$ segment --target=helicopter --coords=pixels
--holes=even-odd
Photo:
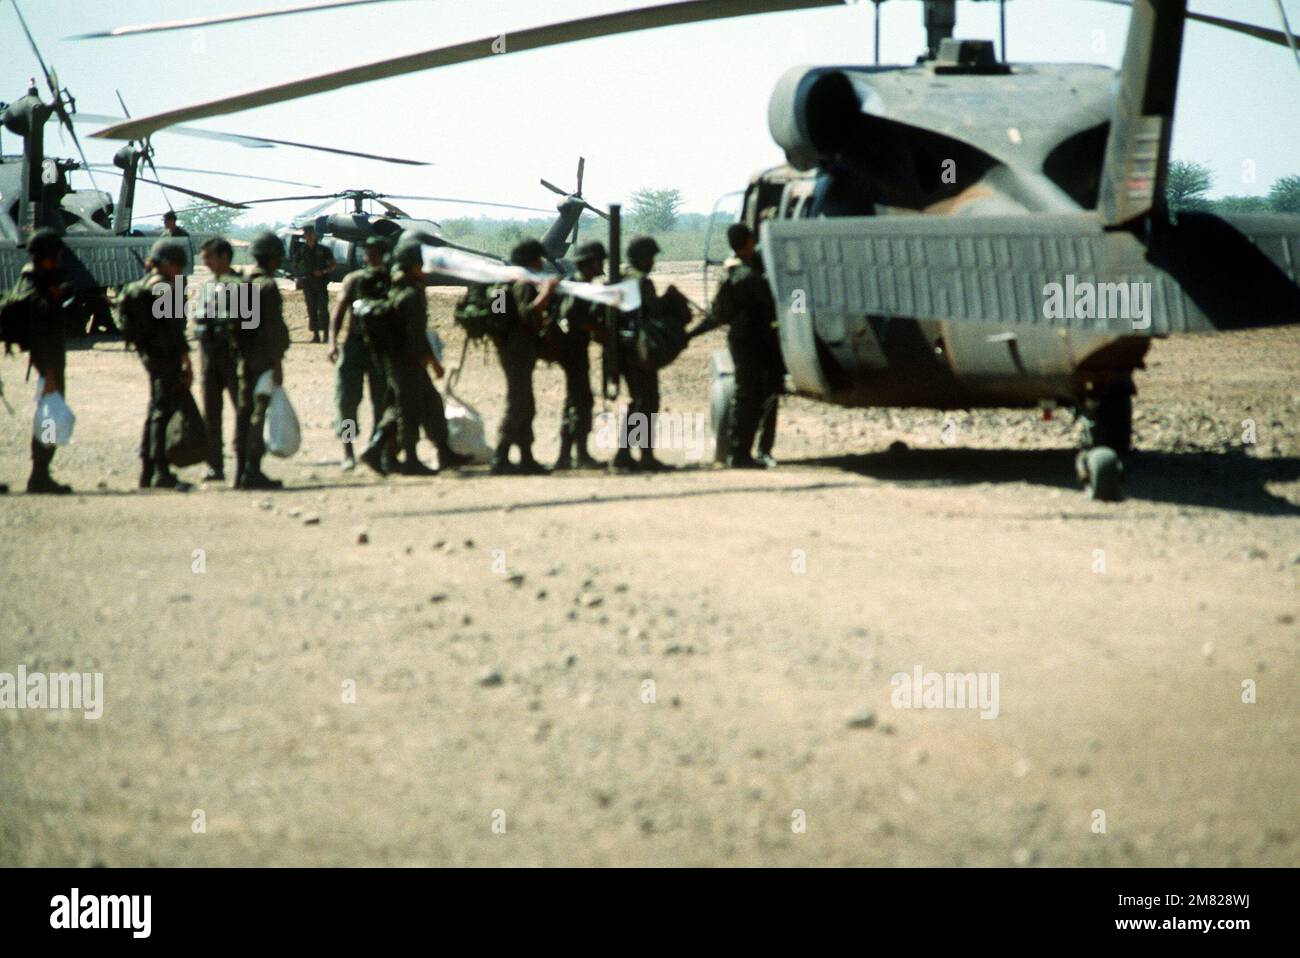
[[[4,129],[23,140],[21,155],[0,155],[0,289],[12,287],[26,262],[25,239],[38,227],[50,227],[64,235],[65,251],[62,263],[72,289],[72,332],[112,327],[106,291],[138,278],[158,230],[139,230],[133,223],[136,184],[149,183],[165,191],[183,194],[209,204],[238,210],[247,206],[162,179],[159,170],[212,174],[306,186],[295,181],[190,168],[157,167],[150,136],[133,140],[115,153],[112,165],[88,162],[76,129],[78,124],[123,121],[131,116],[119,92],[118,100],[126,116],[79,113],[75,99],[44,59],[15,0],[11,3],[38,65],[51,100],[44,100],[33,77],[24,96],[0,106]],[[270,149],[283,146],[328,152],[407,165],[430,165],[426,162],[332,147],[189,127],[176,127],[170,133],[234,143],[245,148]],[[46,156],[43,131],[52,120],[72,138],[79,160]],[[96,172],[122,177],[117,197],[99,188]],[[73,189],[70,176],[77,171],[90,177],[91,189]],[[204,235],[189,236],[191,265]],[[146,166],[153,177],[141,175]]]
[[[779,81],[769,105],[769,130],[788,162],[751,180],[744,193],[743,219],[755,228],[778,309],[782,353],[795,392],[848,407],[992,408],[1073,408],[1084,420],[1084,447],[1075,466],[1090,496],[1104,501],[1120,498],[1124,458],[1132,448],[1133,379],[1155,337],[1300,323],[1300,216],[1169,212],[1165,191],[1184,30],[1190,19],[1300,52],[1284,16],[1281,31],[1187,11],[1187,0],[1109,0],[1133,8],[1121,66],[1007,62],[991,40],[956,40],[956,0],[923,0],[927,47],[915,64],[797,67]],[[674,25],[841,4],[839,0],[686,0],[516,31],[505,54],[489,37],[268,87],[115,125],[94,135],[112,138],[136,137],[179,122],[277,103],[373,80],[576,41]]]
[[[551,212],[547,208],[455,197],[381,193],[368,189],[347,189],[335,193],[298,195],[242,201],[246,206],[293,201],[324,200],[321,204],[296,216],[290,226],[279,229],[277,233],[285,243],[290,263],[302,245],[304,228],[311,226],[318,238],[333,254],[335,266],[329,277],[331,281],[341,281],[347,273],[360,267],[362,260],[362,245],[370,236],[379,236],[394,244],[403,233],[408,233],[427,245],[451,248],[500,263],[501,258],[481,250],[454,242],[441,233],[441,224],[429,219],[412,216],[396,205],[394,201],[416,201],[471,205],[541,213]],[[545,179],[540,180],[541,185],[562,197],[555,209],[557,216],[541,240],[553,270],[563,275],[573,270],[564,258],[566,252],[577,240],[582,214],[587,211],[608,220],[609,214],[588,202],[581,193],[586,158],[578,157],[576,190],[565,190]],[[463,285],[456,277],[430,273],[428,285]],[[343,213],[327,214],[323,211],[340,200],[351,207]],[[374,212],[375,205],[383,211]]]

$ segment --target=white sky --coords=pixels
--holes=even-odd
[[[872,7],[863,5],[758,16],[581,42],[396,78],[197,123],[208,128],[344,146],[436,161],[432,168],[401,167],[292,149],[256,150],[161,134],[155,138],[159,164],[209,167],[321,183],[327,191],[358,186],[387,192],[468,196],[549,207],[554,197],[537,184],[538,176],[571,188],[579,152],[587,157],[586,196],[597,204],[620,201],[642,186],[681,188],[689,210],[707,211],[720,194],[743,188],[752,172],[783,160],[767,130],[767,100],[777,78],[792,64],[871,62]],[[418,0],[134,38],[67,42],[65,35],[119,25],[270,7],[278,0],[236,0],[220,5],[192,0],[19,0],[44,53],[85,112],[117,113],[116,88],[136,116],[366,62],[526,27],[647,4],[652,0]],[[1174,141],[1174,157],[1208,162],[1216,173],[1215,193],[1264,193],[1275,178],[1300,171],[1300,72],[1289,51],[1202,24],[1189,23]],[[1011,0],[1006,7],[1011,60],[1092,62],[1119,65],[1129,11],[1089,0]],[[924,46],[920,2],[895,0],[882,7],[882,62],[910,63]],[[37,67],[7,1],[0,8],[0,64],[5,64],[2,99],[17,99]],[[174,172],[175,182],[235,200],[313,191]],[[1192,0],[1191,9],[1278,28],[1274,0]],[[997,38],[997,3],[959,3],[957,36]],[[478,208],[410,203],[411,212],[442,218],[477,214]],[[243,221],[287,219],[312,203],[264,206]],[[142,186],[137,208],[142,214],[164,208],[155,188]],[[115,145],[83,138],[92,161],[109,161]],[[50,125],[47,153],[74,154]],[[1285,0],[1293,29],[1300,29],[1300,0]],[[17,152],[17,139],[5,133],[4,151]],[[116,178],[100,177],[100,187],[116,191]],[[1256,180],[1242,179],[1249,160]]]

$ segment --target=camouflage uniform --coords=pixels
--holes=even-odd
[[[140,482],[141,486],[175,484],[167,458],[166,433],[168,422],[179,407],[189,387],[185,379],[184,362],[190,352],[185,333],[185,306],[183,292],[178,296],[174,283],[155,270],[145,276],[123,288],[118,304],[120,324],[124,330],[129,330],[131,343],[139,354],[149,378],[150,397],[140,445],[140,456],[143,466]],[[159,287],[163,290],[159,295],[154,292]]]
[[[25,309],[30,319],[28,348],[31,364],[48,383],[57,383],[66,400],[66,353],[65,330],[68,319],[63,304],[64,297],[53,290],[63,283],[66,278],[61,270],[50,273],[38,269],[34,262],[23,265],[17,282],[9,295],[11,308]],[[70,491],[68,487],[55,483],[50,474],[50,468],[57,446],[43,444],[33,436],[30,443],[32,468],[28,491]]]
[[[336,434],[343,438],[347,422],[351,423],[354,437],[359,433],[357,415],[364,384],[368,384],[372,410],[372,432],[384,415],[388,380],[380,357],[371,352],[363,330],[357,328],[351,309],[354,300],[379,300],[387,297],[390,285],[390,275],[386,267],[367,267],[348,274],[344,279],[340,295],[344,306],[347,325],[346,336],[340,348],[336,369],[335,402],[337,412]]]
[[[598,328],[601,320],[598,310],[588,301],[569,295],[562,302],[559,309],[561,332],[561,364],[565,377],[566,392],[561,430],[561,460],[565,460],[571,446],[577,450],[579,460],[587,460],[587,438],[592,429],[594,398],[590,380],[590,366],[589,349],[593,330]]]
[[[775,305],[760,256],[756,254],[748,260],[730,258],[712,305],[711,318],[697,330],[697,334],[719,325],[728,325],[728,343],[735,365],[736,386],[732,406],[732,431],[730,448],[733,461],[746,462],[751,461],[755,435],[762,424],[759,448],[762,455],[769,456],[774,444],[779,397],[784,388],[784,366],[781,354]]]
[[[301,283],[307,310],[309,328],[315,341],[318,335],[327,339],[329,328],[329,301],[328,292],[329,272],[334,266],[333,255],[319,240],[313,248],[304,244],[297,250],[294,260],[294,273]],[[319,269],[326,274],[318,277],[312,274]]]
[[[618,368],[628,390],[629,400],[626,412],[629,441],[638,434],[645,437],[646,446],[638,446],[643,463],[655,459],[652,445],[654,424],[660,405],[658,371],[645,365],[638,357],[636,349],[637,324],[641,316],[654,309],[658,297],[653,283],[646,274],[635,268],[625,270],[624,279],[638,279],[642,305],[637,311],[618,314],[619,357]],[[630,449],[620,448],[615,461],[618,466],[630,464]],[[642,414],[645,418],[641,428],[637,429],[631,418],[634,414]]]
[[[257,320],[257,325],[247,329],[245,321],[238,324],[236,339],[239,350],[238,369],[238,407],[236,423],[237,482],[242,482],[246,474],[260,475],[260,463],[265,451],[263,433],[269,397],[255,395],[254,390],[260,377],[282,359],[289,346],[289,332],[283,318],[283,301],[273,274],[258,266],[249,274],[253,306]]]
[[[537,286],[524,282],[511,283],[508,291],[517,320],[508,332],[495,334],[493,338],[506,378],[506,404],[498,438],[498,451],[504,450],[506,456],[511,445],[519,446],[522,454],[531,459],[531,447],[534,440],[533,425],[536,409],[532,378],[540,347],[539,324],[531,308],[539,293]]]
[[[195,323],[201,358],[201,382],[202,404],[208,446],[207,463],[218,478],[224,471],[222,446],[224,394],[228,394],[232,403],[238,409],[238,349],[235,332],[240,318],[232,314],[231,306],[240,302],[237,285],[243,283],[243,276],[234,269],[220,276],[213,276],[206,286]]]

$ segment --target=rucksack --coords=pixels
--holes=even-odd
[[[647,367],[657,370],[668,366],[684,351],[689,341],[686,330],[690,320],[690,309],[688,299],[674,286],[670,286],[651,309],[643,310],[637,328],[636,348],[638,359]]]
[[[397,323],[396,312],[389,298],[357,300],[353,303],[352,312],[354,321],[359,323],[367,343],[374,352],[383,355],[395,355],[402,347],[402,338]]]
[[[32,304],[28,298],[15,296],[11,292],[0,299],[0,339],[5,345],[7,351],[10,346],[15,346],[22,351],[30,351],[32,327]]]
[[[455,308],[454,314],[455,322],[464,329],[468,339],[475,340],[508,333],[518,320],[517,309],[508,284],[476,284],[468,286]]]

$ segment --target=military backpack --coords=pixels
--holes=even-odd
[[[464,329],[468,339],[475,340],[508,333],[518,321],[517,309],[508,284],[471,284],[456,305],[454,315],[456,323]]]

